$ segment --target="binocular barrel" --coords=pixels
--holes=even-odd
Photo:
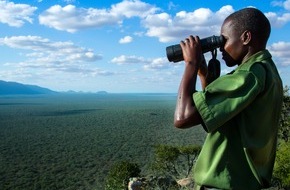
[[[223,36],[213,36],[205,38],[204,38],[200,40],[202,51],[204,53],[211,51],[223,45],[224,44],[224,40]],[[166,47],[166,51],[167,57],[170,62],[178,62],[184,60],[183,57],[183,55],[181,47],[179,44],[175,44],[177,45],[173,45]]]

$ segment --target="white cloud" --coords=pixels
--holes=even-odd
[[[271,5],[275,7],[278,6],[283,6],[283,2],[281,1],[273,1],[272,0]]]
[[[267,12],[269,13],[265,13],[266,17],[268,18],[270,22],[273,27],[281,27],[288,23],[289,21],[290,23],[290,13],[285,13],[280,16],[276,13],[272,12]]]
[[[290,0],[286,0],[283,4],[283,6],[286,10],[290,11]]]
[[[149,14],[153,13],[158,9],[151,5],[138,0],[124,0],[117,4],[111,6],[111,9],[82,8],[78,8],[73,5],[68,5],[64,7],[59,5],[55,5],[51,7],[39,15],[39,23],[55,29],[70,32],[72,33],[82,29],[89,28],[96,28],[111,25],[121,24],[125,18],[138,17],[144,18]]]
[[[31,17],[37,8],[26,4],[15,4],[15,3],[4,0],[0,0],[0,9],[1,11],[0,22],[8,25],[14,27],[19,27],[23,26],[25,22],[33,23],[33,19]]]
[[[219,10],[217,12],[213,12],[209,9],[205,8],[199,8],[192,12],[188,12],[184,11],[179,12],[173,17],[166,13],[162,13],[149,15],[143,20],[144,27],[148,29],[147,35],[151,37],[158,37],[160,42],[167,42],[179,40],[191,34],[196,35],[202,35],[205,37],[209,35],[219,34],[221,24],[225,18],[227,16],[234,11],[232,6],[228,5],[223,7]]]
[[[63,0],[65,3],[70,4],[74,3],[76,0]]]
[[[143,69],[146,70],[159,70],[166,69],[170,67],[179,65],[182,63],[172,63],[168,62],[167,58],[163,57],[161,58],[149,59],[143,58],[145,57],[129,56],[121,55],[121,56],[113,58],[110,62],[116,64],[120,65],[135,64],[139,64],[143,65]]]
[[[113,58],[111,61],[113,63],[118,65],[133,64],[145,64],[151,62],[143,57],[131,56],[129,56],[121,55],[121,56]]]
[[[74,62],[81,61],[95,61],[102,58],[101,57],[101,56],[93,53],[92,50],[79,47],[75,45],[71,42],[55,42],[48,40],[50,39],[43,38],[39,36],[14,36],[10,37],[0,38],[0,45],[5,45],[9,47],[14,48],[30,50],[37,53],[42,53],[45,57],[49,57],[50,56],[55,57],[55,60],[59,60],[60,57],[62,60]]]
[[[2,64],[2,69],[0,72],[0,78],[4,78],[7,80],[23,82],[24,83],[35,84],[48,87],[53,89],[62,88],[61,90],[77,88],[82,89],[84,86],[91,86],[91,89],[95,89],[96,82],[95,78],[110,75],[118,75],[118,73],[113,71],[105,70],[101,68],[97,68],[94,64],[95,61],[100,59],[103,57],[95,53],[90,49],[77,46],[71,42],[53,41],[37,36],[14,36],[10,37],[0,38],[0,46],[5,46],[16,49],[22,50],[20,57],[22,61],[18,62],[7,62]],[[91,81],[89,82],[85,85],[85,81]]]
[[[129,43],[133,41],[133,38],[130,36],[125,36],[125,37],[120,39],[119,42],[121,44]]]
[[[112,5],[112,7],[110,11],[113,15],[114,14],[127,17],[128,18],[135,17],[139,17],[143,18],[147,16],[148,15],[155,13],[159,9],[147,3],[143,2],[139,0],[123,0],[123,1],[114,5]]]
[[[121,25],[125,19],[129,19],[133,17],[137,17],[141,19],[142,26],[147,30],[146,35],[150,37],[154,37],[158,38],[160,42],[166,42],[179,41],[191,34],[206,37],[212,35],[218,35],[220,32],[220,28],[223,21],[228,15],[235,11],[231,5],[222,6],[218,11],[214,12],[208,8],[200,8],[191,12],[181,11],[173,15],[171,15],[165,12],[159,13],[160,9],[150,4],[137,0],[124,0],[121,2],[113,5],[109,8],[105,9],[89,8],[78,8],[73,5],[62,6],[56,5],[51,7],[39,15],[39,23],[55,29],[70,32],[75,32],[82,29],[102,27],[112,25]],[[274,12],[264,13],[269,19],[273,27],[281,27],[290,21],[290,13],[278,14]],[[274,1],[272,3],[273,6],[282,6],[286,9],[290,8],[290,0],[282,2]],[[130,42],[129,38],[127,39],[121,39],[119,43],[126,43]]]
[[[179,6],[177,5],[175,5],[171,0],[168,4],[168,10],[171,10],[176,8],[177,7]]]
[[[285,8],[284,9],[289,11],[290,9],[290,0],[285,0],[287,1],[282,2],[284,1],[272,1],[271,4],[273,6],[277,6]]]
[[[101,72],[97,69],[93,68],[89,68],[90,66],[87,62],[94,62],[102,58],[102,56],[95,54],[92,50],[81,47],[75,45],[71,42],[53,42],[48,39],[37,36],[14,36],[10,37],[0,38],[0,45],[4,45],[13,48],[22,49],[28,51],[24,54],[27,60],[16,64],[17,67],[25,69],[32,69],[47,70],[51,71],[80,73],[103,74],[108,74],[104,72]]]
[[[290,42],[286,42],[280,41],[281,42],[274,43],[268,47],[267,47],[271,53],[273,57],[274,60],[275,58],[275,62],[277,65],[284,66],[290,66]]]
[[[169,63],[167,59],[168,58],[155,58],[157,59],[153,59],[149,64],[144,65],[143,69],[144,68],[146,70],[160,70],[169,68],[172,64],[173,63]]]
[[[116,15],[110,14],[107,10],[103,9],[96,9],[88,8],[90,9],[77,8],[73,5],[68,5],[62,8],[59,4],[51,7],[44,12],[39,16],[39,23],[49,27],[73,33],[81,29],[99,27],[106,25],[116,24],[122,20]]]

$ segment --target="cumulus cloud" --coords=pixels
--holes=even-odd
[[[55,29],[69,32],[73,33],[81,29],[99,27],[106,25],[117,24],[115,23],[121,22],[117,15],[110,14],[107,10],[103,9],[95,9],[91,8],[87,9],[81,8],[77,8],[73,5],[69,5],[62,7],[59,5],[54,5],[40,15],[39,16],[39,23]]]
[[[290,42],[286,42],[280,41],[281,42],[274,43],[268,47],[267,47],[272,54],[272,55],[275,60],[276,64],[280,65],[281,66],[289,66],[290,64]]]
[[[130,36],[126,36],[122,38],[119,40],[120,45],[121,44],[129,43],[133,41],[133,38]]]
[[[126,18],[137,17],[144,18],[148,15],[155,13],[155,12],[160,9],[154,6],[147,3],[143,2],[139,0],[123,0],[123,1],[114,5],[112,5],[110,12],[111,14],[118,15],[121,17],[125,16]]]
[[[145,57],[131,56],[121,55],[121,56],[113,58],[111,61],[111,63],[113,63],[119,65],[136,64],[145,64],[150,62],[149,60],[144,58]]]
[[[0,45],[5,45],[9,47],[14,48],[30,50],[37,53],[42,53],[37,55],[45,54],[45,57],[53,56],[51,57],[56,57],[55,60],[57,60],[61,57],[61,60],[65,60],[70,62],[85,61],[95,61],[101,58],[101,56],[93,53],[92,50],[79,47],[75,45],[71,42],[55,42],[48,40],[50,39],[43,38],[39,36],[11,36],[13,37],[8,37],[0,38]]]
[[[142,67],[146,70],[160,70],[169,68],[172,64],[173,63],[169,63],[167,59],[168,58],[157,58],[155,59],[154,59],[147,64],[146,64]]]
[[[290,0],[286,0],[283,4],[283,6],[286,10],[290,11]]]
[[[279,16],[277,13],[271,12],[267,12],[269,13],[265,13],[266,17],[268,18],[270,22],[273,27],[281,27],[288,23],[290,20],[290,13],[285,13]]]
[[[33,21],[33,19],[31,17],[37,8],[26,4],[15,4],[15,3],[4,0],[0,0],[0,7],[1,13],[0,22],[8,25],[14,27],[20,27],[24,25],[26,21],[27,22],[32,23]]]
[[[285,0],[287,1],[272,1],[271,3],[273,6],[277,6],[285,8],[284,9],[289,11],[290,9],[290,0]]]
[[[147,3],[137,0],[123,0],[122,2],[112,5],[110,9],[83,8],[78,8],[73,5],[68,5],[63,7],[59,5],[55,5],[51,7],[39,15],[39,20],[40,24],[59,30],[70,32],[72,33],[82,29],[89,28],[96,28],[111,25],[121,24],[125,18],[138,17],[142,18],[148,16],[146,15],[151,14],[158,10],[157,8]]]
[[[76,0],[63,0],[65,3],[70,4],[74,3]]]
[[[172,66],[174,64],[168,62],[167,58],[163,57],[161,58],[149,59],[149,58],[147,59],[143,57],[133,56],[129,56],[121,55],[121,56],[113,58],[110,62],[119,65],[137,64],[142,65],[143,69],[146,70],[159,70],[166,69]],[[175,66],[179,65],[181,63],[174,63]]]
[[[48,39],[37,36],[13,36],[11,37],[0,38],[0,45],[9,47],[13,48],[22,49],[27,51],[26,55],[26,60],[22,62],[17,64],[19,67],[28,69],[30,68],[37,69],[41,69],[53,71],[70,72],[77,73],[75,72],[86,73],[107,75],[109,73],[95,69],[89,69],[87,62],[93,62],[102,58],[102,56],[94,53],[91,49],[88,49],[74,45],[72,42],[60,42],[62,41],[54,42]]]
[[[290,0],[285,0],[287,1],[273,1],[271,2],[272,6],[274,6],[283,7],[286,11],[287,12],[282,12],[278,14],[274,12],[268,12],[264,14],[268,17],[268,18],[271,23],[272,26],[275,27],[282,27],[288,23],[290,22],[290,13],[287,11],[290,11]]]
[[[177,5],[175,5],[171,0],[168,4],[168,10],[171,10],[176,8],[177,7],[179,6]]]
[[[191,34],[201,35],[206,36],[215,34],[219,34],[221,24],[225,18],[227,16],[235,10],[229,5],[222,7],[222,8],[216,12],[212,12],[209,8],[201,8],[197,9],[192,12],[188,12],[184,11],[179,12],[174,16],[172,16],[167,13],[152,14],[147,16],[143,21],[144,27],[148,29],[147,35],[151,37],[158,37],[160,42],[167,42],[179,40],[183,37],[185,37]]]

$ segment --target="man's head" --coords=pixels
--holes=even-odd
[[[233,13],[226,18],[222,26],[221,31],[221,35],[223,35],[226,41],[225,46],[220,49],[223,53],[223,57],[226,62],[228,66],[233,66],[237,64],[240,64],[250,56],[255,53],[266,48],[266,46],[270,33],[271,29],[269,21],[262,12],[257,9],[253,8],[245,8]]]

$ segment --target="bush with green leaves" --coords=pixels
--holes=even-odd
[[[273,176],[274,176],[274,183],[277,182],[279,183],[275,186],[277,186],[285,188],[290,188],[290,146],[289,140],[288,142],[283,141],[285,142],[281,142],[277,151],[276,161],[275,164]]]
[[[283,101],[282,110],[281,112],[280,123],[278,135],[279,140],[282,141],[288,142],[289,141],[290,129],[290,104],[289,87],[287,86],[285,86],[284,91]]]
[[[201,149],[201,146],[192,146],[194,145],[177,147],[168,145],[159,145],[155,146],[155,154],[154,161],[152,165],[152,167],[153,171],[160,175],[163,175],[172,177],[175,179],[185,178],[189,176],[192,169],[194,165],[196,159]]]
[[[290,188],[290,155],[290,144],[289,140],[290,118],[290,97],[288,92],[290,88],[286,86],[284,89],[284,93],[282,111],[281,113],[280,124],[278,135],[278,144],[276,160],[274,168],[273,177],[273,183],[277,186],[285,188]]]
[[[126,190],[128,186],[129,178],[139,176],[139,175],[141,171],[139,167],[136,163],[132,163],[128,161],[120,161],[113,165],[107,177],[106,181],[106,185],[105,189],[108,190]]]

